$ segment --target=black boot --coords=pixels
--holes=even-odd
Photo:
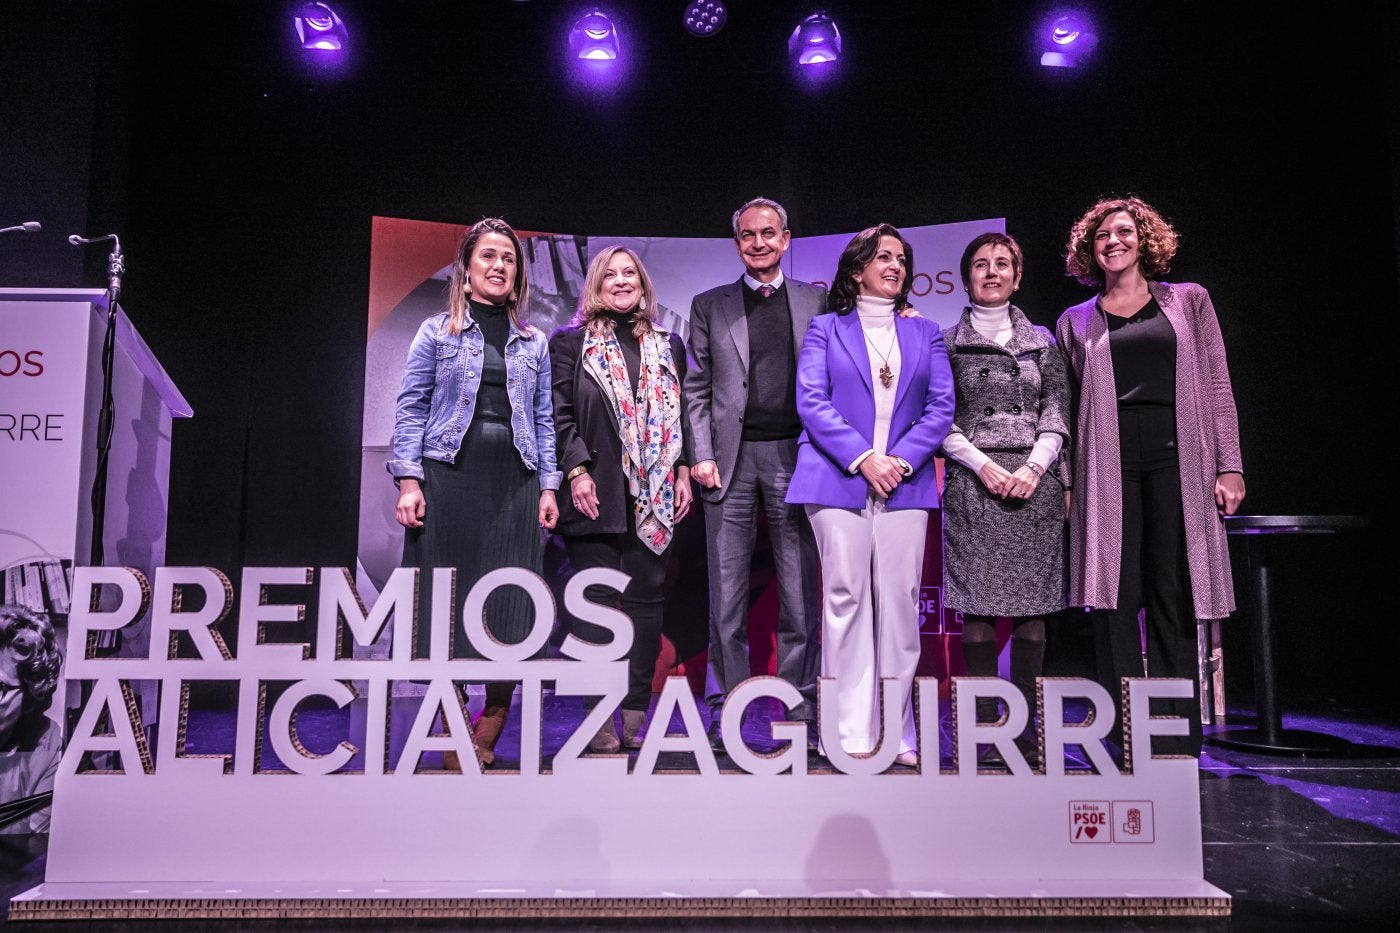
[[[994,638],[980,641],[963,641],[962,646],[966,676],[983,677],[998,677],[998,651],[996,642]],[[978,751],[978,765],[980,769],[1006,770],[1006,763],[994,745],[983,745]],[[999,721],[1001,717],[998,701],[994,698],[978,698],[977,703],[977,722],[982,723],[993,723]]]
[[[1041,765],[1041,757],[1035,724],[1037,712],[1036,705],[1036,680],[1042,671],[1045,652],[1045,643],[1043,639],[1028,639],[1012,636],[1010,679],[1025,699],[1029,715],[1026,730],[1017,739],[1017,745],[1033,769]]]

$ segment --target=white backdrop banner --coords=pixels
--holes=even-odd
[[[385,468],[393,429],[394,409],[409,345],[421,321],[445,309],[447,279],[463,226],[375,217],[372,242],[371,288],[363,412],[359,555],[364,584],[377,589],[400,563],[403,531],[392,516],[396,495]],[[574,315],[587,263],[598,250],[615,244],[630,247],[640,256],[656,287],[661,325],[688,340],[690,302],[699,293],[739,278],[744,272],[733,238],[609,237],[525,233],[524,251],[532,289],[528,319],[549,333]],[[983,232],[1006,230],[1003,217],[900,229],[913,248],[915,273],[910,299],[919,312],[946,327],[955,323],[965,304],[957,262],[970,239]],[[795,238],[784,258],[785,275],[828,286],[841,252],[855,232]]]

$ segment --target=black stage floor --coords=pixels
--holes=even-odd
[[[1286,931],[1400,928],[1400,723],[1387,722],[1335,703],[1315,704],[1308,714],[1287,716],[1285,725],[1337,735],[1354,743],[1345,757],[1287,758],[1209,747],[1202,758],[1200,782],[1206,879],[1233,896],[1233,917],[1227,920],[1148,919],[979,920],[758,920],[751,922],[690,920],[502,922],[464,924],[459,921],[288,921],[162,922],[158,928],[173,933],[199,929],[310,930],[552,930],[841,931],[1062,929],[1067,930],[1201,930]],[[43,881],[43,859],[0,841],[0,888],[6,908],[10,897]],[[87,923],[22,925],[47,930],[132,930],[149,924]],[[514,716],[498,748],[505,768],[518,750],[518,726]],[[563,739],[546,735],[546,747]],[[1231,721],[1249,722],[1243,713]]]

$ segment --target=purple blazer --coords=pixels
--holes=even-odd
[[[857,509],[865,507],[869,485],[861,474],[848,472],[846,466],[873,446],[874,402],[872,376],[867,345],[856,311],[842,315],[825,314],[814,317],[808,328],[797,365],[797,409],[804,429],[800,437],[796,467],[786,497],[786,502]],[[955,401],[952,372],[940,328],[928,318],[894,318],[901,360],[886,454],[903,458],[913,469],[885,503],[888,509],[934,508],[939,505],[934,456],[952,425]]]

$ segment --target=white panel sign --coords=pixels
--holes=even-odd
[[[78,526],[89,327],[94,313],[88,303],[10,300],[0,300],[0,568],[38,561],[75,558],[75,531]]]
[[[996,678],[956,682],[956,770],[939,771],[938,728],[920,730],[921,770],[874,767],[872,759],[893,758],[893,742],[864,759],[835,755],[832,770],[812,771],[800,751],[763,759],[735,745],[737,729],[725,732],[738,771],[720,771],[685,680],[671,679],[658,702],[661,723],[678,710],[681,731],[651,730],[631,769],[626,755],[587,758],[577,755],[597,725],[587,719],[545,769],[541,752],[541,692],[600,697],[595,719],[614,708],[625,692],[627,631],[610,608],[580,602],[586,584],[621,585],[623,580],[576,576],[564,596],[614,634],[610,644],[548,660],[518,661],[505,645],[479,643],[487,660],[448,659],[446,606],[419,607],[420,622],[434,628],[431,658],[406,657],[411,642],[397,638],[385,659],[354,659],[355,647],[412,621],[412,570],[402,570],[380,598],[393,607],[361,603],[341,568],[248,568],[242,575],[243,632],[236,655],[212,627],[233,598],[228,576],[195,568],[162,568],[153,583],[124,568],[78,569],[69,644],[70,677],[94,684],[57,778],[48,882],[468,881],[498,884],[589,884],[646,879],[680,892],[702,883],[802,882],[816,891],[855,881],[881,888],[921,889],[981,879],[1056,881],[1183,882],[1183,891],[1200,889],[1202,858],[1196,761],[1148,756],[1151,736],[1182,733],[1185,721],[1145,715],[1147,699],[1191,689],[1185,681],[1130,681],[1130,772],[1121,771],[1097,743],[1114,715],[1106,693],[1091,681],[1043,680],[1045,772],[1032,772],[1010,739],[1026,714],[1018,694]],[[522,760],[516,772],[484,770],[468,739],[459,683],[511,679],[522,683]],[[181,717],[186,687],[201,681],[232,681],[238,690],[236,747],[211,759],[187,755]],[[329,749],[307,750],[296,733],[296,711],[305,699],[319,695],[342,707],[355,691],[365,698],[367,724]],[[168,638],[153,639],[150,657],[135,659],[94,658],[86,650],[87,634],[133,625],[150,607],[155,632],[188,632],[196,657],[170,660]],[[318,605],[315,657],[295,646],[260,645],[259,633]],[[522,586],[537,595],[538,627],[554,623],[546,588],[528,571],[512,569],[462,595],[464,607],[478,607],[492,584]],[[130,683],[160,682],[163,726],[152,750],[130,699]],[[797,698],[782,684],[759,677],[730,696],[735,707],[766,696],[791,705]],[[1008,725],[974,726],[975,699],[1002,694],[1013,707]],[[392,682],[411,679],[429,682],[423,706],[395,716]],[[976,773],[977,743],[995,743],[1011,763],[1013,774]],[[674,825],[680,813],[701,815],[705,830],[669,842],[656,828]],[[919,719],[937,720],[937,683],[919,683]],[[426,754],[451,750],[461,755],[462,771],[426,770]],[[685,751],[696,763],[693,772],[658,769],[657,755]],[[1065,750],[1078,747],[1102,772],[1065,772]],[[1063,709],[1070,698],[1095,708],[1094,716],[1068,721]],[[264,736],[288,767],[270,770],[261,759]],[[774,739],[800,742],[801,726],[774,723]],[[88,751],[120,768],[79,770]],[[96,586],[103,587],[102,610],[86,610]],[[742,710],[724,709],[731,724]]]

